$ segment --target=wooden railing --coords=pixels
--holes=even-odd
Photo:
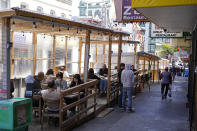
[[[110,95],[109,99],[110,97],[110,102],[118,99],[119,95],[120,88],[118,80],[117,76],[118,78],[117,74],[113,74],[112,76],[111,74],[111,88],[109,96]]]
[[[75,124],[80,122],[80,120],[84,118],[93,113],[94,115],[96,111],[97,99],[96,101],[97,88],[96,86],[98,81],[96,80],[92,80],[88,82],[77,86],[61,92],[60,97],[60,116],[59,123],[60,129],[61,131],[69,128]],[[66,96],[73,94],[73,93],[77,94],[77,101],[67,105],[64,104],[64,100]],[[70,109],[74,107],[76,107],[77,110],[75,114],[72,116],[65,119],[64,116],[64,115],[68,113],[66,112]],[[92,102],[88,103],[88,99],[89,101],[91,98]],[[81,97],[83,91],[83,97]],[[94,110],[91,110],[92,109]]]

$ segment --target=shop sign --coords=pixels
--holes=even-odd
[[[122,0],[122,20],[125,21],[135,21],[133,22],[138,21],[148,21],[145,17],[136,11],[137,10],[132,9],[131,2],[132,4],[132,0]]]
[[[154,24],[150,24],[152,25],[151,28],[151,37],[156,38],[182,38],[183,36],[183,32],[170,32],[166,31],[165,33],[165,31]]]

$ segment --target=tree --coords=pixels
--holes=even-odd
[[[173,54],[173,50],[171,46],[172,45],[166,44],[162,44],[162,48],[159,52],[160,55],[167,58],[169,54],[172,55]]]

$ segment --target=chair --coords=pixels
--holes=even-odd
[[[33,95],[32,99],[40,101],[39,102],[39,106],[37,107],[33,107],[33,112],[35,112],[37,111],[39,115],[39,119],[41,123],[41,119],[42,107],[42,96],[40,95]],[[37,113],[35,113],[35,114],[36,114]]]
[[[56,101],[48,99],[46,100],[44,100],[44,104],[42,112],[41,126],[41,129],[43,129],[44,117],[48,117],[48,124],[49,122],[49,117],[56,118],[60,118],[60,116],[59,112],[57,113],[51,113],[47,112],[47,108],[46,110],[47,106],[47,104],[49,104],[58,103],[56,102],[60,103],[58,99],[58,102],[56,99]]]

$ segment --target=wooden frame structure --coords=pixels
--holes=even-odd
[[[137,53],[138,59],[137,57],[138,66],[138,70],[140,70],[140,75],[146,76],[145,75],[145,74],[149,73],[153,73],[152,74],[151,80],[153,81],[154,84],[154,81],[159,80],[159,74],[158,76],[159,72],[158,74],[159,70],[159,64],[160,58],[157,56],[143,52],[139,52]],[[143,85],[144,87],[144,84]]]
[[[8,67],[7,71],[12,77],[14,70],[14,65],[15,61],[20,60],[25,61],[32,61],[33,67],[32,74],[35,75],[36,71],[37,61],[46,60],[50,60],[52,63],[52,69],[56,70],[56,51],[55,49],[57,45],[56,40],[57,36],[61,36],[65,38],[65,48],[64,65],[67,70],[67,64],[69,63],[67,58],[68,56],[68,39],[71,37],[79,37],[79,48],[80,54],[78,63],[79,65],[78,70],[79,68],[79,74],[83,73],[82,72],[81,62],[82,60],[82,48],[83,44],[85,45],[84,58],[84,65],[83,78],[85,82],[87,82],[88,70],[89,66],[90,50],[90,43],[99,43],[103,44],[103,51],[105,54],[106,45],[108,45],[108,76],[107,100],[107,104],[111,103],[110,98],[116,91],[118,97],[118,89],[112,92],[111,89],[111,67],[112,61],[111,63],[112,45],[114,43],[118,45],[117,69],[118,71],[121,60],[122,44],[124,43],[135,44],[135,48],[139,42],[124,40],[124,37],[131,35],[128,33],[109,29],[93,25],[78,22],[56,17],[46,15],[17,8],[13,8],[5,11],[0,11],[0,16],[8,22],[7,25],[9,29],[5,31],[12,36],[8,37],[12,43],[11,53],[11,57],[8,56],[7,62],[10,58],[12,63]],[[32,34],[33,58],[15,58],[14,42],[14,32],[31,32]],[[37,55],[38,51],[37,50],[37,43],[38,41],[37,36],[39,34],[45,34],[53,36],[53,43],[51,47],[52,51],[52,56],[48,58],[38,58]],[[85,85],[80,86],[64,92],[61,96],[61,100],[62,100],[64,96],[74,92],[80,92],[81,89],[85,89],[87,93],[87,88],[91,85],[90,82],[88,87],[86,85],[89,83],[85,83]],[[60,118],[62,121],[61,113],[68,109],[72,105],[63,106],[61,101],[60,104]],[[74,102],[75,106],[82,103],[80,102],[88,101],[89,97],[89,96],[85,97],[84,100],[80,99],[75,103]],[[95,113],[96,107],[96,101],[95,97],[96,89],[93,95],[94,97],[94,105],[93,107]],[[60,125],[60,129],[63,129],[62,125],[65,125],[65,123],[61,121]],[[7,83],[9,83],[10,78],[8,74],[8,79]],[[82,113],[79,111],[78,117]],[[10,87],[8,84],[7,91]],[[10,67],[11,69],[11,73],[9,73]],[[95,82],[92,83],[95,85]],[[105,39],[104,41],[101,39]]]

